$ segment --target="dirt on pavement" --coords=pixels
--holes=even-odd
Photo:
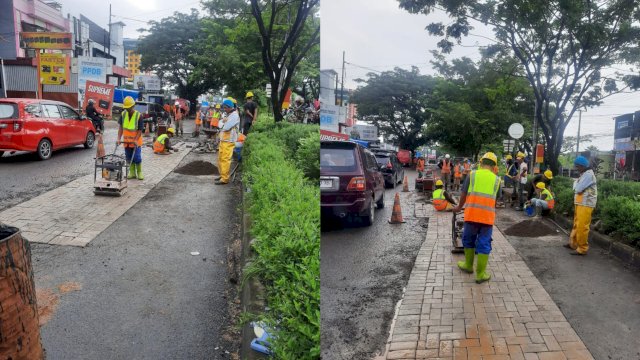
[[[507,235],[522,237],[540,237],[544,236],[555,235],[559,233],[559,230],[551,226],[545,222],[540,219],[527,219],[519,222],[511,226],[504,230],[504,234]]]
[[[193,161],[189,163],[174,170],[175,173],[186,175],[219,175],[218,169],[216,166],[209,162],[199,160],[197,161]]]

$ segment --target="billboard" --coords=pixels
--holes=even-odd
[[[108,59],[100,58],[78,57],[77,59],[73,59],[72,69],[76,70],[78,74],[78,90],[79,96],[78,98],[80,103],[84,103],[84,93],[87,81],[91,81],[99,83],[104,83],[107,75],[111,74],[111,68],[112,60]]]
[[[93,99],[95,101],[94,106],[97,112],[103,115],[107,116],[111,114],[111,110],[113,101],[114,91],[115,87],[113,85],[107,84],[91,81],[86,81],[85,95],[82,107],[84,109],[86,109],[89,99]]]
[[[344,108],[334,105],[325,104],[323,103],[320,110],[320,128],[326,130],[337,132],[339,132],[339,127],[340,119],[344,118],[345,112]]]
[[[354,125],[354,129],[358,132],[361,140],[373,141],[378,140],[378,134],[377,127],[373,125],[367,125],[361,124],[363,125]]]
[[[134,75],[134,87],[141,91],[161,91],[161,82],[159,77],[155,75]]]
[[[63,32],[20,32],[20,45],[22,48],[35,49],[47,49],[68,50],[72,50],[73,43],[72,42],[72,34]]]
[[[40,53],[38,67],[39,71],[40,83],[46,85],[69,85],[70,69],[69,56],[58,53],[46,53],[41,55]]]
[[[323,141],[345,141],[349,140],[349,136],[345,134],[338,133],[326,130],[320,130],[320,140]]]

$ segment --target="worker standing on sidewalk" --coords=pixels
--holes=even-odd
[[[435,189],[432,195],[432,203],[436,211],[451,211],[456,203],[455,199],[445,190],[443,188],[443,184],[442,180],[437,180],[435,184]]]
[[[458,191],[460,190],[462,174],[464,170],[463,165],[462,165],[458,162],[456,162],[454,168],[454,180],[453,191]]]
[[[469,159],[465,158],[464,157],[463,164],[463,169],[461,182],[464,183],[466,179],[471,171],[471,163]]]
[[[125,147],[125,156],[130,165],[128,179],[136,178],[139,180],[143,180],[141,148],[143,144],[142,135],[144,128],[144,123],[140,118],[140,113],[134,109],[135,101],[131,96],[127,96],[124,100],[123,105],[124,110],[119,121],[119,127],[117,140],[117,144],[123,143]]]
[[[181,136],[184,135],[183,128],[183,123],[185,115],[185,111],[184,110],[181,106],[179,102],[175,102],[175,128],[177,135]]]
[[[451,179],[451,171],[452,165],[449,154],[446,154],[445,157],[439,165],[441,170],[442,179],[444,183],[444,188],[448,190],[450,183]]]
[[[590,229],[592,214],[597,202],[597,183],[595,175],[589,164],[589,160],[583,156],[579,156],[575,159],[574,164],[581,176],[574,182],[573,188],[574,192],[574,202],[575,208],[573,226],[570,236],[569,243],[563,246],[572,249],[571,255],[586,255],[589,248],[588,243],[588,237]]]
[[[518,167],[518,172],[514,179],[516,182],[518,192],[518,196],[519,206],[514,209],[518,211],[522,211],[524,207],[525,198],[524,197],[524,190],[527,183],[528,170],[528,166],[524,160],[525,156],[523,152],[518,152],[516,156],[516,163]]]
[[[418,173],[418,177],[420,178],[422,177],[425,170],[425,161],[423,157],[419,157],[417,160],[416,167],[416,169]]]
[[[493,226],[495,221],[495,214],[496,198],[500,184],[499,177],[494,174],[492,170],[497,164],[497,158],[494,153],[488,152],[480,159],[480,169],[471,172],[463,185],[459,204],[454,208],[452,212],[460,212],[465,204],[464,215],[464,225],[462,237],[465,256],[465,261],[460,261],[456,264],[462,270],[469,273],[473,273],[473,265],[475,254],[477,254],[476,283],[481,283],[487,281],[492,277],[486,271],[489,255],[491,251],[491,242]]]
[[[240,122],[240,118],[231,100],[225,99],[222,104],[223,110],[227,115],[221,130],[218,157],[218,168],[219,166],[220,179],[216,180],[214,184],[219,185],[228,184],[230,175],[230,169],[233,153],[238,137]]]
[[[245,136],[248,134],[253,123],[256,121],[257,117],[258,108],[257,104],[253,100],[254,94],[250,91],[248,91],[245,96],[246,102],[243,107],[244,111],[243,116],[242,132]]]

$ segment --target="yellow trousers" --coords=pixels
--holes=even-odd
[[[224,183],[228,183],[230,175],[230,167],[233,154],[233,151],[235,147],[235,143],[221,141],[219,145],[218,160],[218,167],[221,178],[220,181]]]
[[[570,236],[570,244],[571,248],[584,255],[589,249],[588,240],[592,215],[594,208],[579,205],[575,205],[575,209],[573,227]]]

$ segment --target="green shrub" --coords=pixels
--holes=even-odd
[[[292,142],[295,134],[305,134],[310,139],[309,130],[303,132],[291,124],[281,125],[268,124],[261,127],[257,126],[257,130],[248,136],[245,146],[245,159],[243,181],[252,189],[247,194],[248,206],[252,221],[251,232],[256,241],[252,244],[257,255],[244,276],[257,276],[265,286],[269,311],[262,317],[275,331],[273,342],[274,357],[280,359],[316,359],[320,357],[320,229],[320,195],[317,183],[308,181],[285,147]],[[300,149],[305,153],[312,153],[312,145],[303,140]],[[300,137],[295,142],[297,148]]]
[[[603,228],[606,234],[613,233],[621,236],[633,245],[640,246],[640,202],[625,196],[611,196],[602,200],[599,204],[601,208],[601,217]]]
[[[555,193],[555,198],[556,202],[555,211],[561,214],[566,214],[572,217],[574,213],[574,191],[570,188],[553,188]]]
[[[298,166],[303,172],[307,178],[311,181],[317,182],[319,178],[320,174],[320,136],[318,131],[313,133],[309,133],[308,136],[299,140],[300,145],[296,155],[296,162]]]

